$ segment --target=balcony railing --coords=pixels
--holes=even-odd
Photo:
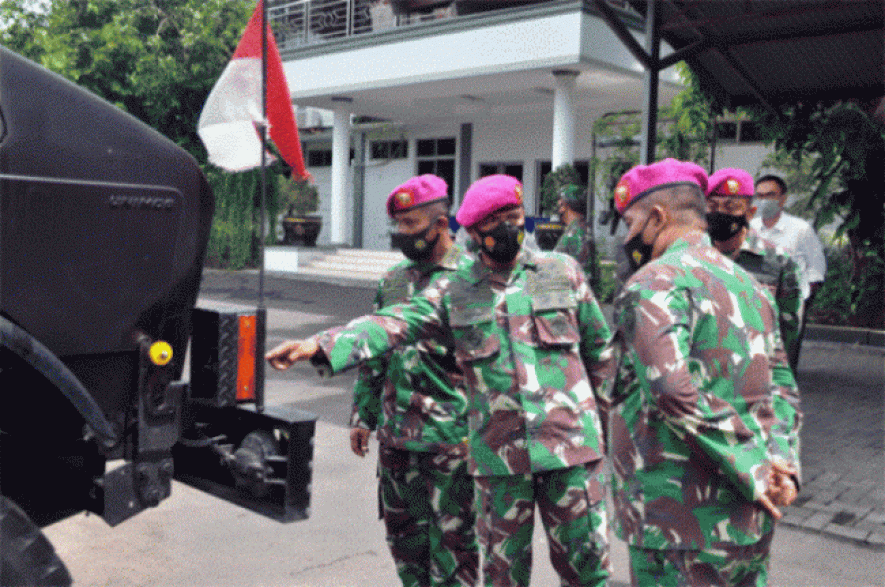
[[[268,15],[280,50],[292,49],[336,40],[357,35],[376,33],[461,16],[547,3],[554,0],[289,0],[268,3]],[[626,0],[607,0],[617,8],[627,8]]]

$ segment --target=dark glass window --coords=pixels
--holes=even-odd
[[[431,157],[436,155],[436,141],[432,139],[417,140],[417,157]]]
[[[763,140],[761,129],[757,123],[748,121],[742,121],[740,127],[740,143],[753,142],[758,142]]]
[[[737,123],[728,121],[716,122],[716,134],[717,140],[728,141],[737,141]]]
[[[456,152],[456,140],[453,138],[448,138],[446,139],[439,139],[437,142],[437,155],[442,156],[455,156]]]
[[[307,165],[313,167],[322,167],[331,166],[332,160],[332,153],[331,149],[312,149],[307,151]]]
[[[372,141],[370,144],[370,157],[373,159],[405,159],[408,155],[408,144],[406,140],[394,140],[392,141]]]

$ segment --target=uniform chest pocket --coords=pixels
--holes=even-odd
[[[581,341],[577,321],[577,304],[573,292],[569,290],[553,290],[542,296],[538,296],[532,302],[532,319],[535,336],[539,345],[543,347],[557,347],[570,346]]]
[[[459,362],[470,362],[491,357],[498,354],[500,350],[500,342],[496,332],[495,326],[494,307],[454,307],[450,313],[450,325],[453,332],[455,343],[455,355]]]

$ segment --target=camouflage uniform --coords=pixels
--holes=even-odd
[[[553,251],[567,254],[576,259],[588,277],[592,274],[592,258],[588,227],[586,222],[580,219],[575,219],[567,226],[554,247]]]
[[[451,346],[434,340],[424,340],[401,348],[388,356],[362,364],[355,388],[351,426],[376,430],[379,442],[379,507],[387,529],[387,540],[401,580],[405,587],[464,585],[476,585],[479,561],[475,532],[474,482],[467,470],[467,396],[460,370],[455,367]],[[382,277],[375,301],[377,309],[404,302],[441,275],[455,270],[467,259],[460,247],[454,245],[437,264],[403,261]]]
[[[782,249],[770,241],[763,238],[753,228],[748,228],[748,233],[734,261],[743,268],[767,288],[774,298],[779,311],[779,322],[781,335],[789,360],[791,368],[796,371],[799,347],[799,335],[802,310],[801,275],[798,264]]]
[[[774,520],[756,502],[767,488],[768,462],[779,459],[798,468],[799,394],[786,359],[777,326],[777,312],[770,295],[745,272],[710,246],[707,234],[692,234],[676,240],[660,258],[647,264],[628,280],[617,299],[615,345],[622,355],[616,382],[607,398],[610,411],[609,433],[613,471],[612,486],[618,534],[629,544],[634,584],[652,580],[658,585],[711,584],[764,581]]]
[[[522,250],[513,270],[498,274],[476,260],[437,280],[407,304],[393,306],[318,336],[318,340],[334,373],[419,339],[454,340],[456,359],[470,391],[470,466],[481,495],[480,536],[485,556],[484,575],[488,585],[528,585],[534,506],[539,507],[551,545],[551,558],[565,585],[603,585],[609,573],[606,511],[598,472],[603,452],[594,390],[610,375],[611,359],[607,343],[609,328],[579,266],[568,256]],[[505,487],[515,493],[499,492]]]

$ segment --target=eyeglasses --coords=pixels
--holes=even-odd
[[[720,212],[733,215],[744,215],[749,207],[749,198],[724,198],[720,199],[712,197],[707,200],[708,212]]]

